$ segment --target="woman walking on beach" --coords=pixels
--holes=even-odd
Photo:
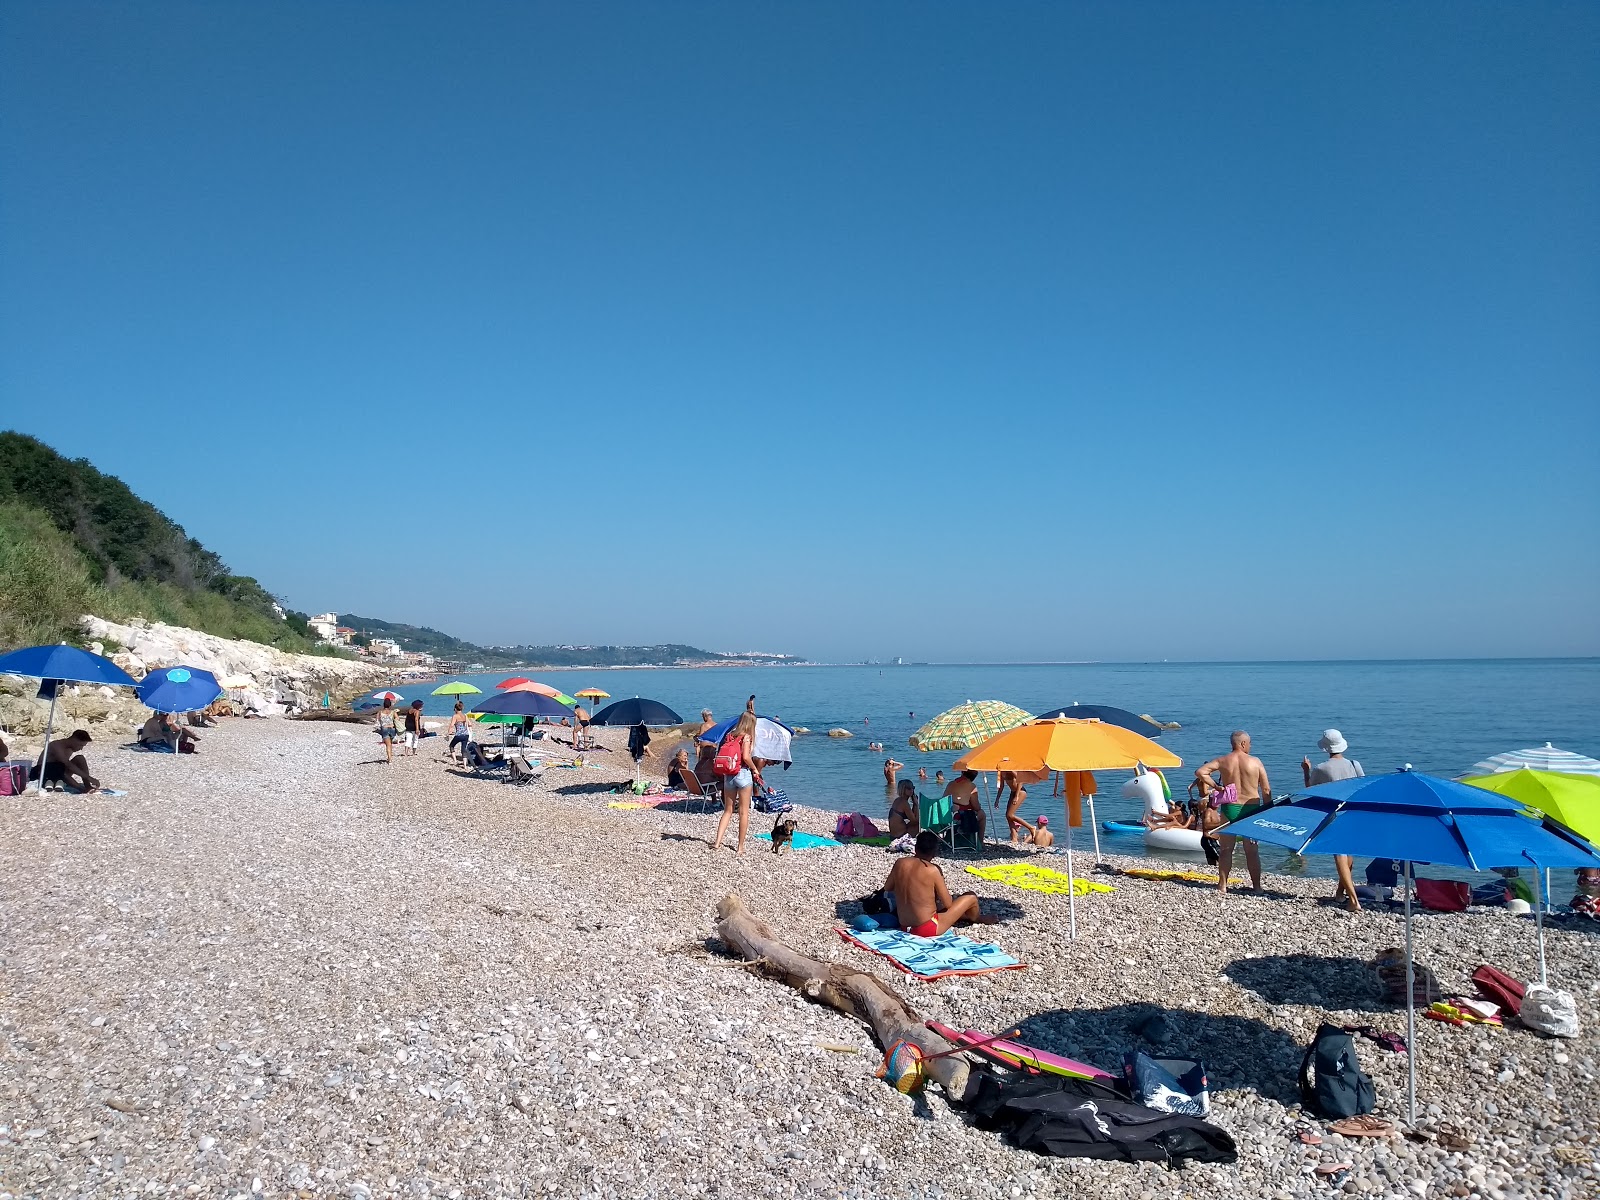
[[[743,854],[747,831],[753,783],[762,779],[752,757],[753,740],[756,729],[756,716],[747,710],[740,717],[723,742],[717,753],[718,773],[724,777],[723,794],[724,810],[719,820],[714,840],[709,844],[713,853],[721,847],[736,804],[739,814],[736,854]],[[725,772],[723,766],[737,766],[735,771]]]
[[[378,714],[378,733],[383,742],[386,763],[392,765],[393,747],[397,734],[396,714],[392,699],[386,695]]]
[[[453,759],[458,745],[462,747],[462,760],[465,761],[466,753],[465,746],[470,740],[471,720],[465,715],[463,703],[458,699],[455,703],[448,729],[450,739],[446,749],[447,756]]]

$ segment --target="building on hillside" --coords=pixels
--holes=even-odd
[[[335,630],[335,634],[333,639],[337,644],[348,646],[353,643],[353,639],[357,631],[352,628],[340,626]]]
[[[337,614],[330,612],[308,618],[307,625],[311,632],[322,641],[331,642],[335,641],[339,625]]]
[[[403,651],[397,642],[391,639],[381,638],[375,638],[370,641],[369,648],[369,653],[376,657],[387,659],[402,657]]]

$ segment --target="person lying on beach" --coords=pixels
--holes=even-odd
[[[918,804],[918,796],[914,782],[910,780],[899,781],[897,793],[888,810],[888,825],[890,834],[896,838],[909,834],[914,834],[920,831]]]
[[[944,795],[951,797],[958,814],[962,810],[967,810],[975,816],[980,843],[986,839],[986,814],[983,808],[976,784],[978,772],[971,770],[962,772],[945,787]]]
[[[688,790],[685,777],[693,774],[688,761],[688,753],[687,748],[679,748],[670,764],[666,779],[667,787],[672,790]]]
[[[100,787],[100,781],[91,775],[82,749],[93,740],[86,730],[79,729],[67,736],[50,742],[40,762],[36,762],[29,772],[29,780],[40,780],[42,767],[42,785],[59,784],[81,792],[95,791]]]
[[[883,889],[894,894],[896,911],[900,927],[915,936],[937,937],[959,922],[966,921],[982,924],[995,924],[999,918],[982,913],[976,893],[968,892],[952,898],[941,870],[934,862],[941,848],[940,838],[928,831],[923,831],[916,836],[914,855],[898,859],[889,874]]]

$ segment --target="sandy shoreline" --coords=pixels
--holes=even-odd
[[[1378,1196],[1595,1194],[1600,936],[1556,929],[1549,934],[1553,982],[1577,994],[1584,1036],[1556,1044],[1527,1032],[1420,1025],[1419,1105],[1476,1135],[1465,1153],[1396,1139],[1305,1148],[1292,1139],[1294,1076],[1304,1044],[1324,1016],[1401,1030],[1403,1014],[1370,1006],[1361,964],[1401,936],[1389,913],[1349,915],[1314,902],[1328,883],[1272,877],[1267,898],[1132,880],[1079,903],[1079,941],[1065,941],[1065,900],[977,880],[949,862],[947,879],[1000,902],[1008,917],[991,938],[1032,965],[1028,971],[922,985],[839,941],[835,906],[877,886],[891,861],[883,851],[856,847],[775,857],[754,839],[744,859],[704,846],[715,816],[607,809],[603,789],[631,774],[624,753],[523,789],[454,776],[441,764],[436,738],[418,759],[377,766],[370,731],[272,720],[228,723],[207,735],[202,756],[182,759],[97,747],[96,771],[127,798],[24,797],[0,808],[0,1194],[379,1195],[1047,1196],[1091,1189],[1102,1196],[1327,1195],[1307,1163],[1351,1162],[1343,1192]],[[871,1077],[880,1055],[859,1025],[742,970],[710,949],[716,899],[734,890],[797,948],[879,972],[924,1014],[965,1028],[1022,1025],[1030,1041],[1116,1069],[1132,1025],[1163,1007],[1176,1050],[1201,1052],[1219,1094],[1214,1119],[1239,1140],[1238,1164],[1185,1170],[1035,1157],[970,1126],[936,1094],[919,1108]],[[1532,925],[1500,912],[1420,919],[1418,954],[1452,991],[1484,960],[1526,979],[1537,973]],[[1404,1059],[1362,1046],[1386,1116],[1403,1113]],[[802,812],[802,828],[827,833],[834,814]]]

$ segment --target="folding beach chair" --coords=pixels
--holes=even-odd
[[[919,807],[920,829],[934,833],[947,846],[953,855],[964,847],[977,851],[982,850],[981,837],[977,832],[962,832],[959,827],[953,798],[946,796],[931,798],[919,793]]]
[[[721,799],[717,783],[702,784],[692,772],[685,772],[681,775],[685,792],[691,797],[701,800],[701,813],[706,812],[715,804],[719,804]]]

